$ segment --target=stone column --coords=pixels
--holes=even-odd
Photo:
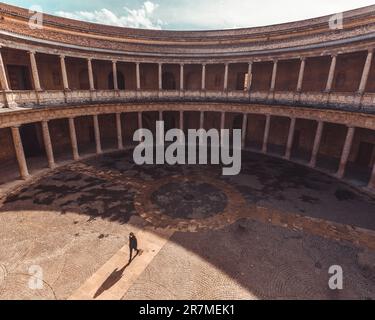
[[[202,90],[206,90],[206,64],[202,64],[202,87],[201,85]]]
[[[94,91],[95,89],[94,79],[92,65],[92,59],[90,58],[87,59],[88,67],[88,72],[89,80],[90,90]]]
[[[224,91],[227,91],[228,89],[228,80],[229,68],[229,64],[227,63],[225,64],[224,79]]]
[[[181,111],[179,113],[179,126],[180,130],[184,130],[184,113],[185,112]]]
[[[40,91],[42,90],[41,88],[39,76],[37,65],[36,61],[35,52],[31,51],[29,52],[32,75],[34,83],[34,87],[36,91]]]
[[[19,130],[19,126],[15,126],[11,128],[11,129],[14,146],[15,151],[18,164],[21,178],[26,179],[30,176],[28,170],[25,156],[22,142]]]
[[[362,75],[361,80],[358,91],[359,94],[363,94],[365,91],[369,75],[371,67],[373,56],[373,50],[369,50],[368,53],[366,61],[364,67]]]
[[[162,76],[162,63],[159,63],[158,66],[158,84],[159,90],[162,90],[163,89]]]
[[[225,127],[225,116],[226,114],[224,110],[222,113],[221,111],[221,117],[220,128],[222,131]]]
[[[223,142],[223,131],[225,128],[225,114],[226,116],[225,112],[221,112],[220,131],[221,129],[220,134],[220,139],[222,145]]]
[[[120,149],[120,150],[124,148],[123,143],[122,129],[121,118],[121,113],[116,113],[116,127],[117,133],[118,149]]]
[[[180,65],[180,90],[183,91],[184,89],[184,65],[182,62]]]
[[[78,145],[77,141],[75,125],[74,118],[69,118],[69,126],[71,142],[72,147],[73,159],[75,160],[79,160],[80,158],[78,149]]]
[[[143,125],[142,112],[138,112],[138,129],[143,129]]]
[[[274,60],[272,76],[271,83],[270,91],[272,91],[272,93],[275,89],[276,82],[277,72],[278,61],[276,60]]]
[[[247,127],[247,120],[248,116],[247,114],[243,114],[242,132],[242,148],[244,149],[246,145],[246,141]]]
[[[66,56],[62,55],[60,57],[60,62],[62,77],[64,90],[69,90],[69,84],[68,79],[66,66],[65,57]]]
[[[100,131],[99,124],[98,115],[94,115],[93,117],[94,127],[95,138],[96,146],[96,153],[98,154],[102,154],[101,140],[100,135]]]
[[[285,159],[290,160],[291,156],[292,146],[293,146],[294,134],[295,130],[296,118],[291,118],[290,126],[289,131],[286,150],[285,157]]]
[[[320,147],[321,140],[323,132],[324,124],[324,122],[323,121],[319,121],[318,124],[316,131],[312,153],[311,159],[309,165],[311,168],[315,168],[316,166],[317,158]]]
[[[347,163],[350,153],[354,136],[355,131],[355,127],[349,127],[348,130],[345,142],[343,149],[339,167],[337,174],[337,177],[341,179],[342,178],[344,177]]]
[[[0,82],[2,90],[7,91],[11,90],[10,89],[9,84],[6,73],[5,66],[3,60],[1,50],[0,53]]]
[[[117,67],[117,61],[115,60],[113,60],[112,63],[113,80],[114,86],[114,90],[118,90],[119,88],[118,89],[118,84]]]
[[[332,58],[329,73],[326,88],[326,92],[329,93],[332,91],[333,82],[335,73],[337,59],[337,55],[332,55]]]
[[[204,111],[201,111],[200,114],[200,129],[204,129]]]
[[[137,90],[140,90],[141,89],[140,76],[140,64],[138,61],[136,64],[136,86]]]
[[[297,92],[301,92],[303,83],[304,74],[306,62],[306,60],[303,56],[301,59],[299,74],[297,86]]]
[[[252,80],[252,62],[249,62],[248,67],[248,78],[247,89],[246,87],[247,91],[249,91],[251,90]]]
[[[269,136],[270,126],[271,115],[266,115],[266,121],[264,135],[262,150],[262,153],[266,154],[267,153],[268,141]]]
[[[51,141],[49,128],[48,123],[49,122],[44,120],[43,122],[42,120],[42,129],[44,144],[46,152],[49,168],[53,169],[54,168],[56,167],[55,162],[52,144]]]
[[[375,164],[374,164],[370,180],[368,187],[368,188],[373,189],[375,189]]]

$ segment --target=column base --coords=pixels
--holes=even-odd
[[[48,165],[50,169],[55,169],[57,167],[56,163],[51,163]]]
[[[316,167],[316,162],[310,162],[308,165],[310,168],[315,169]]]
[[[23,180],[27,180],[32,176],[28,173],[26,174],[19,175],[21,176],[19,177]]]
[[[341,179],[340,180],[344,178],[345,174],[346,173],[340,170],[334,175],[337,179]]]

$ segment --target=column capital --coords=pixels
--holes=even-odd
[[[29,55],[35,55],[36,53],[36,51],[34,50],[30,50],[28,51]]]
[[[21,125],[22,124],[15,124],[17,125],[12,125],[11,128],[14,129],[19,129]]]
[[[92,62],[93,58],[89,57],[87,58],[86,58],[88,62]]]
[[[112,62],[112,64],[117,64],[118,62],[118,60],[111,60]]]
[[[331,58],[337,58],[338,54],[339,53],[332,53],[330,54]]]
[[[201,63],[202,66],[206,67],[207,63]]]
[[[59,54],[60,59],[65,59],[66,57],[66,55],[64,54]]]
[[[301,56],[303,57],[300,57],[301,62],[302,61],[306,61],[307,57],[305,56]]]
[[[182,62],[183,63],[179,63],[180,66],[184,66],[186,64]]]
[[[47,123],[48,125],[49,121],[50,120],[46,120],[44,119],[40,122],[43,123]]]

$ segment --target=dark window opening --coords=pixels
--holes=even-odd
[[[365,142],[360,142],[358,153],[356,159],[356,164],[366,167],[370,167],[374,150],[375,145],[371,143]]]
[[[165,90],[176,90],[176,81],[174,76],[173,73],[169,72],[164,72],[162,76],[162,89]]]
[[[9,80],[10,86],[12,90],[32,90],[31,80],[29,70],[27,66],[22,66],[8,65],[7,67],[9,78]]]

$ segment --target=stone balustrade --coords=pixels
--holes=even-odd
[[[24,107],[57,106],[75,104],[97,103],[104,102],[120,102],[143,101],[152,100],[156,102],[161,101],[203,101],[259,103],[307,106],[331,109],[342,109],[356,111],[360,110],[370,113],[375,112],[375,93],[368,93],[361,95],[350,93],[334,93],[312,92],[301,93],[295,92],[276,92],[256,91],[252,92],[244,91],[221,91],[199,90],[194,91],[142,90],[79,90],[63,91],[55,90],[53,91],[13,91],[6,93],[6,98],[12,107]],[[6,103],[5,96],[0,96],[0,105]]]

